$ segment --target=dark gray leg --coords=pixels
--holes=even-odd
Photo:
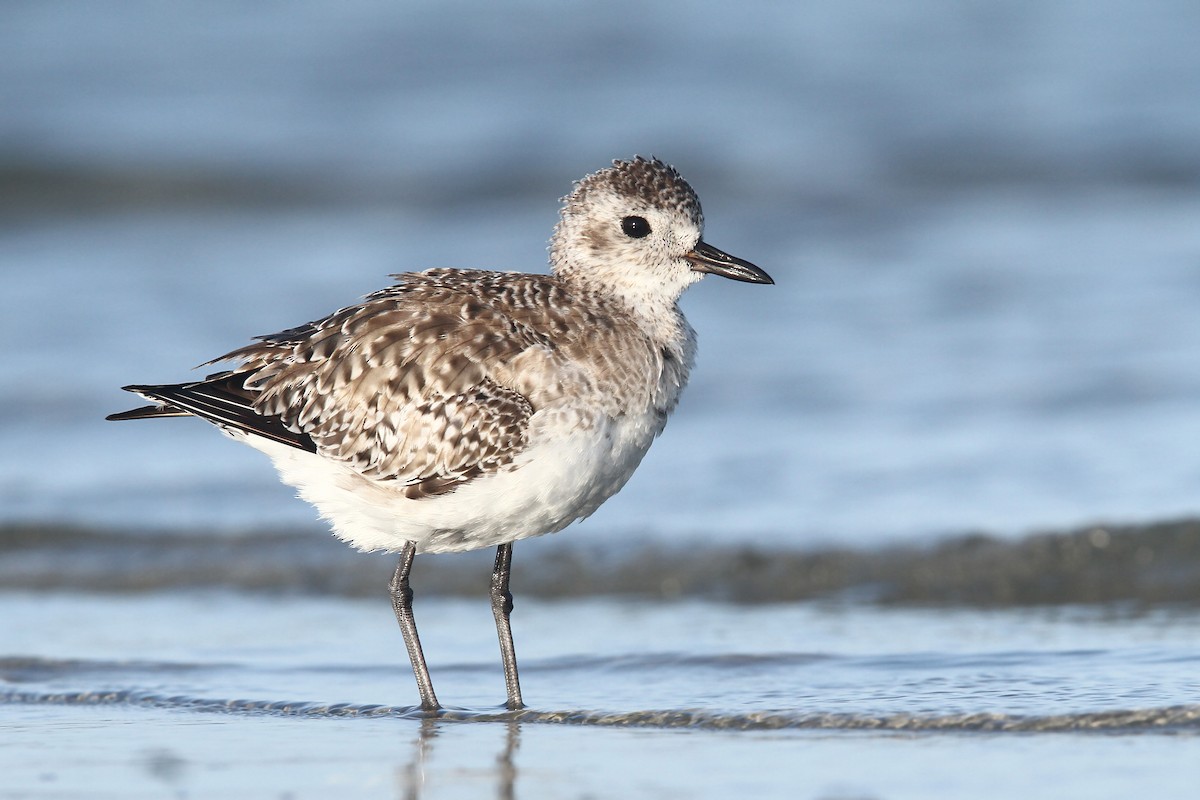
[[[513,605],[509,585],[512,551],[512,543],[498,545],[491,583],[490,595],[499,641],[507,692],[507,708],[514,710],[524,708],[519,682],[518,672],[510,622],[510,616]]]
[[[409,586],[409,576],[416,551],[415,544],[410,542],[405,544],[401,552],[399,561],[389,587],[394,611],[403,635],[412,666],[421,700],[421,708],[427,711],[435,711],[441,708],[435,694],[418,635],[412,610],[412,592]]]

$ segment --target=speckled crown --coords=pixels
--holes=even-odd
[[[589,193],[602,189],[612,190],[625,195],[637,198],[654,207],[676,210],[692,219],[698,227],[703,227],[703,214],[699,198],[693,189],[675,168],[657,159],[636,156],[630,161],[614,160],[613,166],[593,173],[578,181],[572,194],[563,199],[568,203],[584,201]]]

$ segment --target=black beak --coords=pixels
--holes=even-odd
[[[730,255],[700,240],[695,248],[684,256],[692,265],[692,271],[714,274],[739,281],[762,284],[774,284],[773,279],[763,270],[751,263]]]

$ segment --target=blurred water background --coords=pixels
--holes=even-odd
[[[705,280],[682,303],[700,338],[700,361],[677,415],[627,488],[585,523],[516,548],[517,640],[541,698],[560,707],[692,709],[724,719],[774,710],[802,728],[810,713],[921,720],[978,712],[1085,720],[1118,707],[1143,711],[1151,722],[1116,729],[1193,731],[1200,641],[1200,526],[1187,520],[1200,505],[1200,5],[1184,0],[742,3],[176,3],[12,2],[0,8],[0,258],[5,347],[0,354],[1,677],[32,704],[0,706],[13,742],[74,745],[84,718],[123,731],[148,718],[191,744],[134,741],[80,772],[84,785],[128,789],[130,762],[146,793],[221,760],[177,705],[53,707],[36,698],[169,697],[404,704],[412,690],[383,593],[389,560],[352,554],[331,538],[260,457],[197,422],[106,424],[102,416],[136,403],[119,385],[186,379],[190,367],[259,335],[319,317],[386,283],[388,273],[443,265],[541,271],[560,195],[613,158],[652,153],[676,165],[703,197],[709,241],[768,270],[774,288]],[[1119,775],[1107,740],[1058,739],[1038,746],[981,738],[899,746],[890,739],[776,737],[746,737],[765,775],[813,777],[787,786],[803,796],[1009,796],[1081,775],[1080,797],[1175,788],[1198,776],[1192,736],[1125,749]],[[764,790],[721,756],[743,745],[709,737],[691,751],[661,731],[640,763],[635,738],[590,744],[633,766],[623,796]],[[419,559],[415,580],[424,636],[460,623],[457,593],[483,604],[487,557]],[[335,665],[314,644],[261,664],[236,628],[255,616],[276,621],[266,639],[307,637],[306,618],[378,638],[379,649]],[[642,641],[583,636],[558,620],[628,619],[628,598],[654,598]],[[452,692],[497,686],[487,637],[446,655],[464,666]],[[10,750],[31,787],[67,786],[69,771]],[[287,765],[326,763],[298,757],[229,773],[264,791]],[[704,787],[665,780],[691,753],[720,774]],[[483,771],[512,790],[512,741],[499,737]],[[526,773],[547,781],[561,755],[525,744]],[[232,736],[255,742],[280,720],[251,714]],[[406,754],[379,794],[413,788]],[[607,796],[600,775],[583,764],[577,793]],[[471,796],[472,784],[450,769],[445,791]],[[714,640],[702,620],[737,612]],[[874,783],[856,771],[863,761],[882,765]],[[78,627],[79,591],[95,614]],[[403,728],[423,754],[429,732]],[[523,622],[522,584],[538,599]],[[299,770],[299,787],[324,784]],[[369,606],[380,618],[351,624]]]
[[[708,280],[684,299],[703,348],[694,380],[669,433],[622,496],[584,526],[590,534],[861,542],[981,529],[1005,534],[1091,521],[1144,520],[1197,509],[1200,372],[1200,147],[1200,54],[1190,43],[1200,24],[1195,4],[1162,0],[1149,5],[1044,3],[759,5],[743,15],[712,6],[622,3],[557,11],[550,5],[337,4],[13,4],[5,10],[0,156],[6,222],[0,232],[8,338],[0,471],[5,517],[188,527],[303,523],[313,519],[252,452],[241,453],[201,424],[111,426],[99,418],[129,403],[119,384],[184,379],[192,366],[260,334],[318,317],[386,283],[386,273],[444,265],[544,271],[546,241],[570,182],[618,157],[652,152],[678,165],[704,198],[710,240],[771,270],[779,286],[768,290]]]

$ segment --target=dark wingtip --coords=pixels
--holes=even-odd
[[[191,416],[185,412],[174,407],[158,405],[151,405],[111,414],[105,417],[105,421],[119,421],[165,417]]]
[[[155,407],[142,407],[144,408],[132,409],[127,411],[114,413],[107,415],[104,419],[107,421],[120,421],[144,418],[151,415],[150,410]]]
[[[110,414],[104,418],[108,421],[119,421],[165,417],[189,416],[189,414],[178,408],[160,401],[154,396],[153,392],[164,387],[152,385],[127,385],[122,387],[122,390],[137,394],[146,399],[155,401],[155,404]]]
[[[196,416],[225,429],[233,429],[256,435],[309,452],[316,452],[316,445],[308,434],[289,429],[279,417],[259,415],[253,408],[251,394],[243,388],[244,375],[225,371],[198,382],[157,385],[130,385],[122,388],[141,396],[155,404],[109,415],[105,419],[116,421],[173,417]]]

